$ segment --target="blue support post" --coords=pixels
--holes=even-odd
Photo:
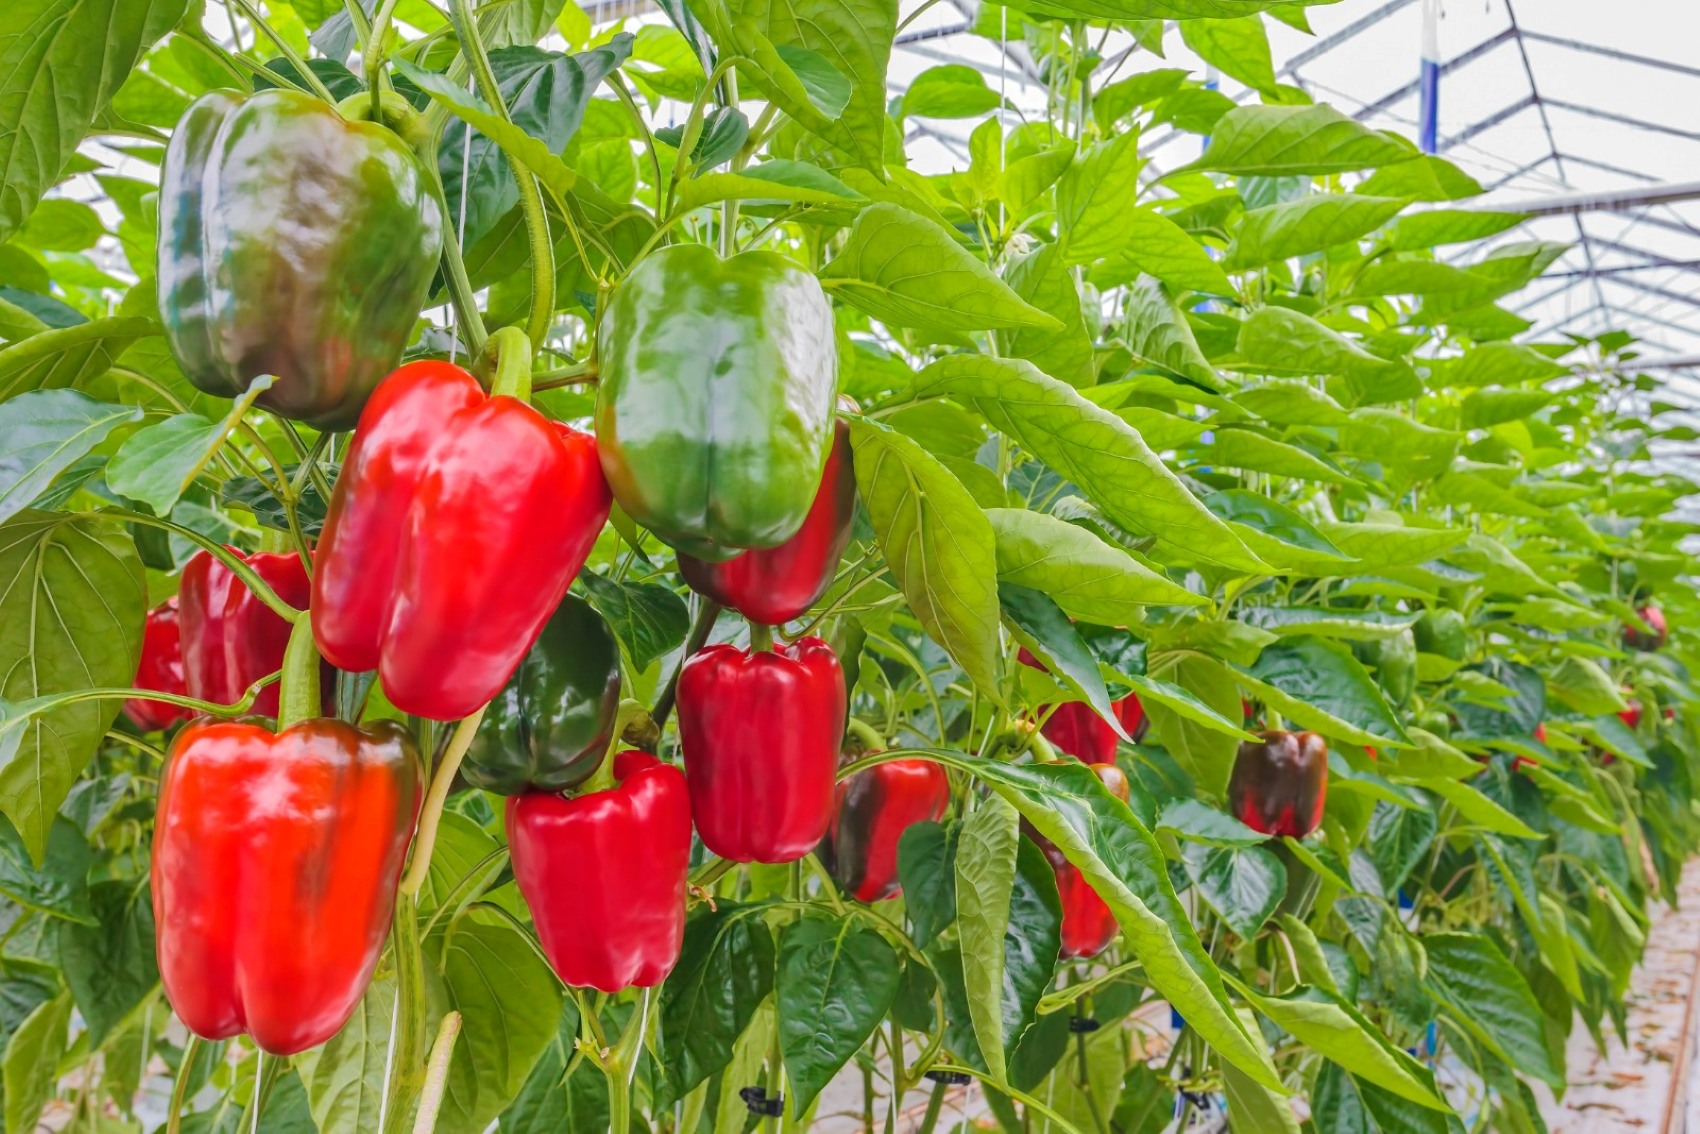
[[[1438,38],[1440,0],[1423,0],[1422,17],[1422,37],[1420,71],[1419,146],[1424,153],[1433,154],[1438,150],[1438,115],[1441,66]]]

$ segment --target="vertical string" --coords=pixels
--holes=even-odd
[[[460,124],[463,136],[463,158],[457,215],[457,242],[464,256],[466,250],[465,233],[472,132],[469,124]],[[458,351],[465,331],[461,324],[458,309],[453,309],[454,313],[455,334],[451,346],[451,351]],[[469,350],[468,355],[468,365],[472,362]]]

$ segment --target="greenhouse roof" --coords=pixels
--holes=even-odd
[[[1700,103],[1700,66],[1680,59],[1700,34],[1700,7],[1663,0],[1620,0],[1604,20],[1598,5],[1578,0],[1453,0],[1443,4],[1440,31],[1441,82],[1438,151],[1488,188],[1470,207],[1554,209],[1497,238],[1497,242],[1552,240],[1574,245],[1541,280],[1505,303],[1534,322],[1534,334],[1630,332],[1643,342],[1643,363],[1676,369],[1700,361],[1700,126],[1691,109]],[[1276,74],[1365,123],[1415,136],[1423,0],[1346,0],[1307,9],[1314,37],[1268,19]],[[974,0],[943,0],[906,27],[889,73],[896,92],[923,70],[941,63],[965,63],[984,71],[1018,114],[1043,106],[1046,90],[1017,32],[1000,42],[1001,8],[977,15]],[[1166,37],[1166,60],[1132,47],[1131,37],[1117,33],[1104,44],[1103,79],[1165,66],[1204,68],[1176,35]],[[1142,148],[1159,174],[1197,156],[1198,137],[1161,126]],[[936,140],[942,166],[962,163],[968,122],[921,120],[911,128]],[[1673,373],[1672,391],[1700,401],[1700,381]],[[1256,93],[1224,76],[1220,89],[1238,102],[1254,100]],[[1471,260],[1483,254],[1482,246],[1463,246],[1446,253]],[[1618,198],[1602,208],[1601,193]]]

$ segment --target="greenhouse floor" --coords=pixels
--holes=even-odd
[[[1628,999],[1628,1047],[1622,1046],[1608,1029],[1606,1052],[1598,1051],[1589,1033],[1579,1025],[1571,1037],[1566,1062],[1571,1086],[1560,1103],[1543,1087],[1537,1088],[1550,1134],[1700,1134],[1700,861],[1697,857],[1685,869],[1677,907],[1656,908],[1645,959],[1633,982]],[[853,1134],[866,1128],[857,1112],[861,1102],[861,1076],[843,1075],[826,1091],[814,1129],[824,1134]],[[948,1134],[968,1120],[977,1128],[995,1129],[977,1086],[950,1089],[935,1130]],[[1136,1013],[1136,1025],[1144,1032],[1148,1052],[1157,1059],[1167,1052],[1169,1011],[1159,1004]],[[926,1087],[910,1092],[898,1130],[911,1134],[921,1127],[930,1092]],[[875,1112],[883,1126],[885,1102],[880,1098]],[[1190,1134],[1213,1128],[1210,1124],[1188,1128]]]

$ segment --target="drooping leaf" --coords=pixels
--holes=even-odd
[[[866,1041],[890,1009],[897,992],[901,970],[896,950],[877,932],[850,916],[833,919],[806,917],[789,925],[780,933],[775,984],[780,1049],[793,1094],[786,1100],[794,1115],[806,1114],[818,1093]]]
[[[1255,663],[1241,672],[1261,697],[1269,701],[1281,714],[1323,734],[1356,743],[1379,746],[1404,747],[1412,744],[1396,713],[1389,706],[1374,681],[1350,652],[1313,635],[1285,638],[1263,650]]]
[[[11,517],[45,492],[57,476],[94,449],[116,427],[141,419],[139,408],[98,402],[70,389],[32,390],[8,402],[0,426],[0,523]]]
[[[1246,176],[1320,175],[1374,169],[1412,160],[1420,155],[1411,144],[1364,126],[1325,103],[1311,106],[1247,106],[1231,110],[1216,124],[1204,155],[1187,167]]]

